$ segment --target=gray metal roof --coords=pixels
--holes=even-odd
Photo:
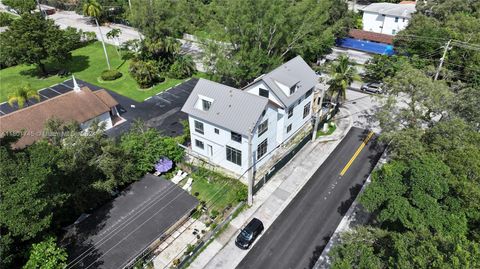
[[[248,93],[232,87],[204,79],[200,79],[194,88],[184,105],[182,111],[190,115],[227,129],[231,130],[240,134],[247,136],[249,129],[254,127],[260,117],[268,102],[267,98]],[[208,111],[204,111],[195,107],[196,103],[201,98],[198,96],[202,96],[213,99],[213,101]]]
[[[405,4],[383,3],[374,3],[369,5],[362,9],[363,11],[370,12],[387,15],[400,17],[411,18],[411,14],[415,12],[416,11],[415,4]]]
[[[318,77],[306,62],[299,55],[268,73],[258,78],[251,84],[246,87],[247,89],[251,85],[259,81],[263,81],[278,97],[283,104],[288,107],[298,100],[298,98],[314,87],[318,81]],[[296,84],[299,86],[293,95],[287,96],[281,88],[279,88],[275,81],[290,87]]]

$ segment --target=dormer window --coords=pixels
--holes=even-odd
[[[265,89],[260,88],[259,91],[259,95],[267,98],[269,97],[269,91]]]
[[[211,106],[212,102],[207,100],[202,99],[202,110],[206,111],[210,111],[209,110]]]
[[[291,87],[290,90],[290,95],[294,94],[297,88],[297,85],[295,85]]]
[[[195,105],[195,108],[206,112],[210,110],[211,107],[214,100],[205,96],[199,95],[198,94],[198,99]]]

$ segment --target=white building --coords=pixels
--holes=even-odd
[[[366,31],[379,33],[391,35],[396,35],[400,31],[406,28],[411,18],[411,15],[416,11],[415,4],[409,3],[402,4],[384,3],[374,3],[369,5],[362,9],[363,13],[363,30]]]
[[[255,80],[243,90],[236,89],[222,84],[203,79],[199,80],[183,107],[182,111],[189,115],[191,146],[192,151],[203,158],[238,175],[244,175],[251,163],[256,171],[269,160],[277,146],[292,137],[296,131],[310,122],[313,90],[317,82],[317,77],[313,70],[305,63],[301,57],[296,57],[273,71]],[[249,150],[249,141],[251,141],[251,154]]]

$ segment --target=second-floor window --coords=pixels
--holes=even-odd
[[[303,114],[303,118],[307,117],[310,113],[310,104],[312,103],[308,102],[304,107]]]
[[[266,120],[259,125],[258,130],[258,136],[260,136],[265,133],[268,129],[268,119]]]
[[[240,142],[241,144],[242,136],[240,134],[233,132],[231,132],[231,140],[238,142]]]
[[[194,124],[195,130],[197,133],[204,134],[204,127],[203,123],[198,121],[194,121]]]
[[[257,148],[257,160],[261,158],[267,153],[268,143],[267,144],[267,139],[266,139],[260,143]]]
[[[269,97],[269,91],[265,89],[260,88],[259,91],[259,95],[267,98]]]
[[[289,124],[287,127],[287,133],[289,133],[290,132],[292,128],[292,124]]]
[[[294,106],[290,106],[292,107],[289,107],[288,112],[288,118],[291,118],[293,115]]]
[[[398,17],[395,17],[395,22],[398,23],[399,19]]]
[[[202,99],[202,109],[205,111],[209,111],[209,110],[211,106],[212,102]]]

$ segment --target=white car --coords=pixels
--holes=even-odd
[[[373,83],[369,83],[362,85],[361,90],[364,92],[368,92],[380,94],[384,93],[382,88],[383,84],[381,83],[371,82]]]

